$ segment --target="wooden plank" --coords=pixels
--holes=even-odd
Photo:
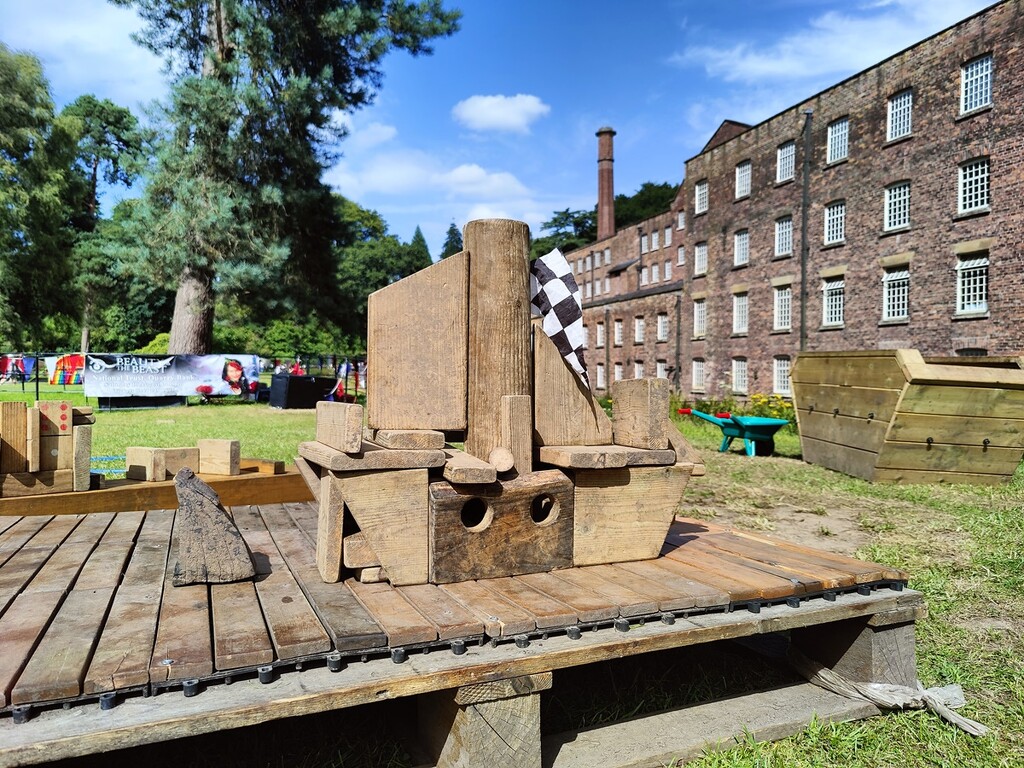
[[[144,685],[149,682],[149,672],[160,609],[174,515],[173,510],[147,512],[121,584],[116,594],[83,684],[83,692],[87,694]]]
[[[573,568],[550,572],[552,575],[574,586],[591,591],[617,605],[620,616],[627,617],[653,614],[658,611],[658,602],[646,596],[642,595],[622,584],[604,577],[590,568]]]
[[[791,378],[794,383],[816,383],[843,386],[889,389],[901,389],[908,379],[904,365],[915,359],[923,363],[921,356],[916,350],[882,350],[865,354],[856,352],[802,353],[798,355],[792,366]]]
[[[995,415],[1013,416],[1021,412],[1022,404],[1022,393],[1018,390],[964,386],[925,385],[913,384],[907,390],[900,402],[899,410],[903,413],[938,414],[960,417],[979,418],[993,417]]]
[[[756,596],[769,601],[806,593],[806,589],[798,582],[749,566],[738,561],[727,561],[704,549],[683,545],[668,553],[661,563],[666,566],[677,563],[687,566],[685,572],[689,577],[728,588],[723,579],[749,586],[756,590]],[[743,599],[733,596],[734,600]]]
[[[367,302],[367,347],[370,359],[367,372],[367,419],[370,427],[376,429],[404,429],[461,430],[466,429],[469,253],[464,251],[443,259],[421,271],[371,294]]]
[[[470,613],[464,606],[436,585],[425,584],[405,586],[398,590],[405,599],[409,601],[417,611],[434,625],[439,639],[444,640],[473,637],[484,634],[484,623]]]
[[[347,453],[358,453],[361,449],[363,432],[364,410],[362,405],[354,403],[319,401],[316,405],[316,441],[337,450]]]
[[[28,448],[27,444],[28,426],[26,404],[20,401],[6,401],[0,403],[0,473],[22,473],[28,471]]]
[[[447,445],[443,450],[446,457],[443,474],[444,479],[454,484],[484,484],[496,482],[497,477],[496,468],[486,461],[473,456]]]
[[[646,449],[663,449],[668,447],[669,395],[669,383],[667,379],[628,379],[611,382],[613,439],[616,444]]]
[[[83,518],[59,517],[53,519],[30,540],[30,544],[23,546],[7,560],[0,572],[0,614],[11,602],[37,574],[58,547],[82,520]]]
[[[285,462],[280,460],[241,457],[239,464],[240,472],[256,472],[262,474],[279,475],[285,473]]]
[[[910,484],[962,484],[997,485],[1009,483],[1012,479],[1011,475],[969,473],[928,470],[879,469],[875,473],[873,481],[879,483]]]
[[[365,534],[360,531],[344,537],[342,561],[344,566],[348,568],[363,568],[380,566],[379,558],[366,538]]]
[[[274,651],[260,607],[254,584],[250,581],[210,585],[210,597],[212,617],[214,660],[215,668],[220,671],[267,664],[274,660]]]
[[[12,690],[21,672],[64,598],[61,592],[50,592],[37,595],[20,595],[14,600],[9,609],[0,618],[0,705],[6,706],[10,704]]]
[[[804,434],[801,437],[802,456],[804,461],[813,464],[818,465],[869,481],[873,479],[878,455],[873,452],[861,450],[843,445],[814,438]]]
[[[371,566],[353,569],[354,578],[361,583],[374,584],[388,582],[388,576],[384,568],[379,566]]]
[[[445,436],[443,432],[434,430],[417,430],[375,429],[365,428],[364,437],[368,441],[389,449],[420,450],[439,450],[444,448],[445,442]]]
[[[603,445],[613,443],[612,422],[596,399],[567,365],[552,341],[546,336],[538,320],[533,323],[534,346],[533,351],[534,374],[533,379],[534,398],[533,405],[534,434],[538,445]]]
[[[428,475],[424,468],[389,472],[347,473],[329,473],[329,482],[344,500],[345,505],[379,559],[393,585],[427,583],[428,563],[428,501],[427,497]]]
[[[523,582],[532,588],[569,607],[576,615],[579,622],[584,623],[604,621],[618,617],[619,613],[618,605],[606,597],[550,573],[535,573],[514,577],[518,581]]]
[[[441,481],[429,484],[429,524],[430,582],[439,584],[472,579],[512,575],[569,566],[572,562],[573,488],[570,480],[558,470],[547,470],[484,486],[457,486]]]
[[[240,471],[240,441],[228,439],[216,439],[210,438],[197,440],[200,455],[199,460],[199,472],[203,474],[230,475],[238,475]]]
[[[45,494],[70,492],[74,490],[74,471],[70,469],[43,470],[33,473],[24,472],[0,475],[0,496],[7,497],[18,497]],[[73,509],[75,505],[67,505]]]
[[[321,474],[322,470],[319,465],[311,464],[301,457],[295,457],[294,462],[295,466],[312,493],[314,499],[319,505],[322,482]]]
[[[536,627],[536,621],[532,614],[503,598],[476,581],[465,581],[440,586],[442,590],[453,597],[484,623],[487,634],[492,637],[509,637],[534,631]]]
[[[592,572],[607,580],[619,583],[646,599],[655,603],[659,612],[693,609],[698,599],[691,591],[691,585],[685,585],[687,589],[679,590],[677,584],[671,584],[671,574],[654,571],[652,577],[637,572],[636,566],[648,561],[641,561],[632,563],[612,565],[607,564],[584,567],[583,571]],[[728,596],[721,592],[722,599],[717,603],[722,605],[729,604]],[[650,568],[645,568],[645,574],[651,574]]]
[[[616,568],[659,583],[675,592],[679,600],[684,600],[690,604],[685,607],[706,608],[724,606],[728,604],[730,598],[721,585],[705,578],[681,574],[675,565],[666,557],[655,560],[635,561],[617,564]]]
[[[842,415],[888,423],[894,414],[904,389],[856,387],[823,384],[815,382],[799,383],[793,382],[793,398],[794,406],[801,416],[809,411],[831,414],[836,407]]]
[[[900,412],[893,421],[886,439],[896,442],[915,443],[925,443],[930,436],[937,443],[980,446],[987,440],[989,447],[1024,449],[1024,408],[1019,413],[1019,418],[1011,418],[1010,414],[994,414],[990,417],[973,417],[965,420],[962,416]],[[970,471],[965,468],[959,471]]]
[[[525,474],[533,471],[533,399],[528,395],[503,395],[500,401],[500,444],[512,454],[513,466],[518,474]]]
[[[126,478],[134,480],[151,481],[161,481],[167,479],[165,452],[158,447],[134,446],[126,447]]]
[[[317,542],[318,518],[318,508],[309,503],[293,502],[282,505],[295,526],[306,536],[310,544],[315,547]],[[261,509],[268,505],[260,504]]]
[[[822,440],[858,450],[878,453],[884,441],[889,425],[889,421],[869,420],[858,417],[835,415],[831,412],[815,411],[809,412],[799,411],[799,424],[801,436]]]
[[[138,531],[144,519],[144,513],[140,512],[116,514],[97,547],[92,551],[75,582],[75,589],[99,589],[107,587],[117,587],[121,582],[125,567],[134,545]]]
[[[348,472],[359,472],[371,470],[390,470],[438,467],[443,466],[446,460],[444,452],[440,450],[389,450],[365,441],[359,454],[348,454],[336,450],[317,442],[304,442],[299,444],[298,449],[300,456],[326,469]]]
[[[412,605],[399,591],[386,584],[364,584],[350,578],[345,583],[365,609],[372,615],[387,635],[389,647],[393,647],[430,642],[438,639],[438,632],[434,625],[418,611]]]
[[[285,562],[257,509],[250,507],[233,507],[231,512],[252,555],[257,568],[256,591],[277,657],[281,659],[299,658],[331,650],[331,641],[315,612]]]
[[[26,409],[26,448],[27,464],[26,468],[28,472],[38,472],[41,468],[40,413],[38,407],[31,407]]]
[[[272,505],[260,505],[258,509],[289,568],[315,612],[333,640],[335,649],[341,651],[362,651],[386,646],[386,636],[372,616],[365,610],[352,593],[341,585],[324,583],[320,577],[316,563],[314,546],[293,520],[302,507],[309,509],[309,504]]]
[[[569,445],[544,445],[539,448],[539,458],[541,462],[564,468],[577,469],[595,469],[618,468],[628,466],[667,466],[676,463],[676,454],[672,449],[648,450],[616,445],[573,446]]]
[[[90,484],[92,445],[92,426],[86,425],[73,426],[72,438],[73,454],[73,491],[89,491]]]
[[[690,476],[690,466],[673,465],[653,468],[638,467],[607,470],[578,470],[573,473],[575,490],[574,504],[573,564],[578,566],[658,557]]]
[[[507,395],[530,395],[532,391],[530,355],[529,258],[529,228],[525,223],[506,219],[469,221],[464,230],[464,245],[470,255],[468,293],[468,354],[467,418],[465,452],[485,461],[492,450],[501,443],[501,397]]]
[[[934,470],[946,472],[963,472],[1012,476],[1020,463],[1024,452],[1019,448],[1007,448],[978,445],[965,445],[947,444],[937,441],[929,445],[925,443],[906,443],[887,440],[882,447],[876,463],[877,468],[912,470]]]
[[[46,517],[29,517],[25,518],[11,518],[12,524],[6,528],[0,536],[0,567],[35,535],[38,531],[48,524],[52,518]]]
[[[548,595],[531,587],[525,582],[510,577],[494,578],[477,582],[498,596],[523,609],[533,617],[538,630],[560,628],[578,624],[577,614],[573,609]]]

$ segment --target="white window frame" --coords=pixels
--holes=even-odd
[[[840,327],[844,325],[845,313],[845,275],[822,279],[822,327]]]
[[[795,158],[796,142],[791,140],[782,144],[777,147],[776,168],[776,181],[777,183],[791,180],[795,178]]]
[[[677,221],[676,225],[677,229],[681,230],[685,229],[686,216],[685,211],[680,210],[682,211],[678,211],[677,217]]]
[[[905,265],[884,269],[882,279],[883,284],[882,321],[888,321],[906,320],[909,316],[909,300],[910,280],[909,265]]]
[[[620,362],[615,362],[613,370],[614,381],[619,381],[623,380],[623,364]]]
[[[589,348],[590,330],[588,325],[582,325],[583,333],[582,345],[584,349]]]
[[[658,313],[657,318],[657,333],[656,340],[660,342],[664,342],[668,341],[669,327],[669,318],[667,313]]]
[[[607,294],[611,292],[611,278],[607,274],[604,278],[604,293]]]
[[[751,185],[752,165],[750,160],[744,160],[737,164],[735,168],[735,198],[738,199],[749,196],[751,192]]]
[[[596,365],[596,389],[606,389],[606,372],[604,363],[598,362]]]
[[[694,245],[694,276],[706,275],[708,266],[708,246],[707,242],[701,242]]]
[[[704,392],[706,387],[706,371],[705,360],[702,358],[693,358],[691,365],[691,391]]]
[[[792,393],[790,378],[791,360],[788,356],[777,356],[773,358],[773,393],[782,396],[790,396]]]
[[[912,119],[913,93],[912,89],[908,88],[895,94],[888,99],[887,108],[887,128],[886,141],[892,141],[912,134]]]
[[[620,319],[615,319],[613,323],[613,342],[614,346],[622,346],[623,342],[623,321]]]
[[[733,334],[747,334],[749,326],[749,296],[747,292],[733,294]]]
[[[634,361],[634,379],[644,379],[644,363],[641,361]]]
[[[596,348],[602,348],[605,346],[605,325],[603,321],[596,322]]]
[[[649,271],[647,266],[643,266],[641,270],[640,275],[640,285],[644,286],[648,285],[649,281]]]
[[[593,295],[596,297],[602,294],[601,286],[601,279],[599,278],[593,282]]]
[[[681,245],[677,247],[677,266],[684,266],[686,262],[685,259],[685,246]]]
[[[641,254],[646,254],[649,249],[649,238],[646,233],[641,235],[640,248]]]
[[[782,217],[775,220],[775,233],[774,256],[785,256],[792,255],[793,247],[793,220],[791,215]]]
[[[781,285],[774,287],[773,294],[773,331],[789,331],[792,327],[792,285]]]
[[[664,262],[663,276],[663,280],[667,282],[671,281],[672,277],[672,263],[669,259]]]
[[[733,250],[734,262],[734,266],[744,266],[749,264],[749,229],[738,230],[734,234],[734,246]]]
[[[657,283],[661,281],[660,270],[660,264],[656,263],[651,265],[651,283]]]
[[[641,344],[644,342],[645,328],[645,318],[641,316],[634,317],[634,343]]]
[[[827,165],[849,158],[849,116],[838,119],[829,124],[827,128]]]
[[[958,213],[964,213],[989,209],[991,200],[990,173],[990,161],[988,157],[973,159],[960,165],[958,173]]]
[[[693,299],[693,334],[694,338],[704,338],[707,334],[707,303],[705,298]]]
[[[667,361],[663,360],[656,360],[656,378],[661,379],[668,379],[668,368]]]
[[[657,228],[650,235],[651,239],[650,250],[652,251],[660,249],[660,232]]]
[[[586,281],[584,285],[584,294],[585,292],[584,298],[588,299],[592,298],[592,285],[591,281]]]
[[[587,254],[584,259],[584,270],[589,272],[592,267],[592,258],[591,254]]]
[[[990,53],[967,62],[961,67],[960,113],[964,114],[992,105],[992,86],[993,58]]]
[[[748,378],[748,360],[742,357],[732,358],[732,393],[743,394],[748,392],[749,385]]]
[[[829,245],[829,244],[840,243],[845,240],[845,227],[846,205],[845,200],[833,202],[825,206],[824,215],[824,244]]]
[[[900,181],[885,188],[885,203],[884,230],[887,231],[910,227],[910,213],[911,181]]]
[[[956,273],[956,315],[974,315],[988,312],[989,256],[985,255],[972,254],[958,257],[955,269]]]
[[[671,226],[666,226],[664,229],[663,247],[669,247],[672,242],[672,230]]]
[[[604,249],[604,265],[608,267],[611,263],[611,248],[609,247]]]
[[[705,213],[708,209],[708,200],[709,196],[708,185],[708,181],[706,179],[696,182],[694,189],[694,206],[695,214]]]

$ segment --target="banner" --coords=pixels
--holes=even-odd
[[[0,384],[11,383],[21,383],[28,380],[31,376],[35,365],[35,358],[31,357],[24,357],[20,355],[2,355],[0,358]]]
[[[62,355],[43,358],[47,367],[49,384],[54,385],[83,384],[83,371],[85,363],[85,357],[80,353]]]
[[[128,354],[96,355],[88,354],[86,358],[84,393],[88,397],[125,397],[248,395],[257,389],[259,371],[259,358],[254,355],[136,355]]]

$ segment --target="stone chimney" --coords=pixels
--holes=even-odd
[[[598,145],[598,191],[597,214],[597,241],[612,237],[615,233],[614,194],[613,169],[613,139],[615,132],[611,127],[603,127],[595,133],[599,140]]]

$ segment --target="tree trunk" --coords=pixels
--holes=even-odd
[[[186,266],[180,278],[176,295],[168,348],[169,354],[210,354],[212,346],[212,334],[214,314],[213,275],[210,270]]]

